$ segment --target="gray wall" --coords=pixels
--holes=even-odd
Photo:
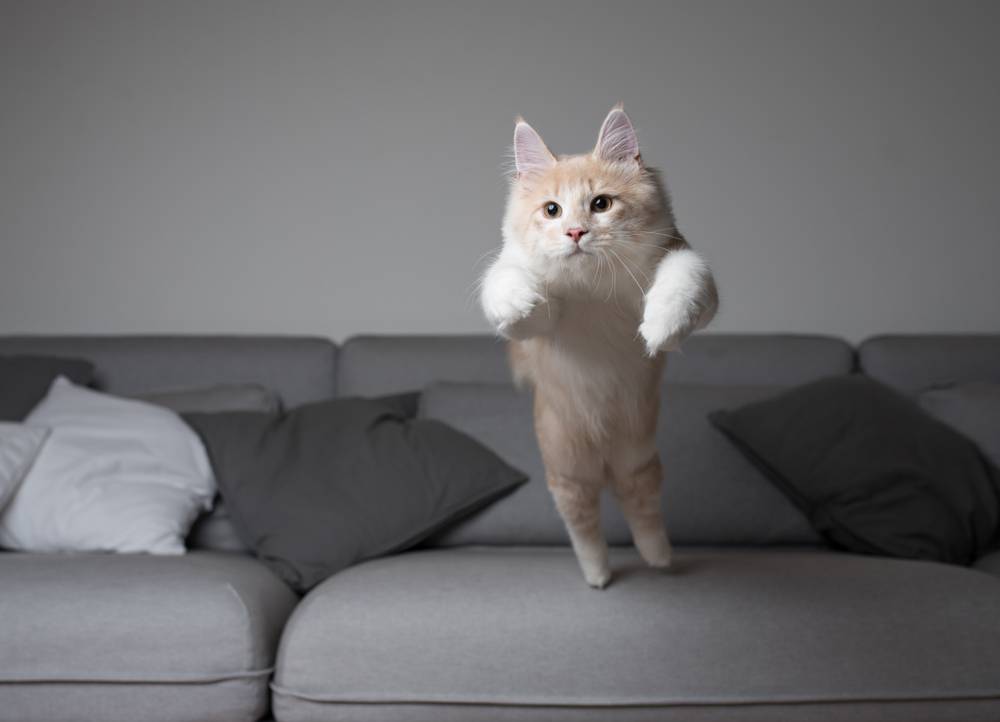
[[[0,332],[309,332],[341,338],[356,332],[457,332],[485,330],[471,292],[481,256],[497,245],[504,190],[501,168],[517,112],[526,115],[558,153],[589,150],[607,108],[623,99],[639,130],[646,159],[666,170],[682,230],[716,267],[724,303],[717,330],[823,332],[856,338],[887,331],[1000,331],[1000,185],[999,2],[369,2],[0,2]]]

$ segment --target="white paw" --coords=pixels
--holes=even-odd
[[[483,309],[488,321],[499,333],[504,334],[510,326],[527,317],[533,309],[543,298],[537,289],[533,278],[522,269],[506,267],[494,267],[488,274],[483,286],[481,301]]]
[[[701,258],[690,249],[682,249],[668,254],[662,259],[657,269],[655,280],[646,295],[642,322],[639,331],[645,343],[647,353],[652,357],[662,351],[676,350],[685,337],[698,328],[707,324],[714,315],[718,302],[714,281],[707,266]]]
[[[611,579],[611,572],[607,563],[602,565],[598,564],[589,565],[581,564],[582,570],[586,581],[589,586],[596,589],[603,589],[607,586]]]
[[[641,556],[650,567],[662,569],[670,568],[672,561],[672,547],[665,534],[650,534],[652,535],[636,537],[634,541]]]
[[[644,342],[647,354],[651,357],[662,351],[672,351],[678,349],[684,338],[691,333],[697,320],[696,315],[682,297],[653,305],[647,304],[639,330]]]

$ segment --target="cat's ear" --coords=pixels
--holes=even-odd
[[[637,138],[633,125],[620,104],[612,109],[603,122],[593,154],[597,158],[613,162],[628,160],[641,161]]]
[[[516,169],[518,176],[529,175],[543,171],[555,164],[556,159],[546,146],[538,133],[522,118],[518,117],[516,122],[513,145]]]

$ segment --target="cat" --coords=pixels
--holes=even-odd
[[[709,323],[717,310],[718,296],[712,272],[676,228],[670,201],[658,171],[644,165],[633,125],[620,104],[608,113],[591,154],[554,157],[537,132],[520,117],[516,121],[513,145],[515,168],[502,227],[503,247],[481,280],[480,301],[488,321],[509,343],[509,357],[515,381],[533,387],[535,428],[550,490],[567,530],[584,578],[593,588],[604,588],[611,579],[607,545],[600,528],[599,504],[602,488],[610,486],[621,507],[640,555],[651,567],[668,568],[672,551],[660,509],[662,466],[655,442],[660,386],[667,351],[675,350],[686,336]]]

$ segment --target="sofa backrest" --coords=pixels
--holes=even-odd
[[[871,338],[861,344],[858,351],[859,367],[862,372],[911,396],[927,389],[977,382],[1000,383],[1000,334],[988,335],[885,335]]]
[[[95,363],[98,387],[111,393],[130,395],[234,383],[257,383],[277,393],[286,407],[334,396],[337,349],[331,341],[314,337],[248,336],[0,336],[0,355],[43,355],[85,358]]]
[[[0,355],[42,355],[84,358],[96,365],[96,387],[107,392],[127,396],[167,391],[203,388],[221,384],[248,383],[259,384],[277,394],[282,404],[287,407],[333,397],[335,387],[337,348],[331,341],[317,337],[242,336],[0,336]],[[224,505],[217,504],[214,512],[202,516],[195,524],[188,539],[189,547],[231,551],[247,551],[230,522]]]
[[[709,411],[764,398],[785,388],[826,376],[852,372],[854,364],[853,349],[842,340],[820,336],[706,335],[689,338],[681,353],[672,354],[667,365],[658,441],[665,467],[664,509],[675,542],[686,544],[812,544],[818,540],[805,518],[707,422]],[[340,355],[338,395],[367,395],[424,390],[421,414],[447,422],[471,435],[532,476],[528,484],[430,541],[431,545],[494,544],[565,544],[566,534],[546,488],[542,466],[532,426],[530,394],[513,390],[506,358],[506,344],[490,336],[412,337],[364,337],[346,340]],[[614,503],[603,504],[603,526],[611,543],[629,543],[628,529]]]
[[[433,382],[511,383],[506,342],[490,335],[414,336],[356,336],[345,341],[340,351],[337,390],[339,396],[384,394],[419,390]],[[687,340],[681,352],[671,354],[665,372],[665,382],[690,384],[791,386],[824,376],[849,372],[853,367],[853,349],[845,342],[836,338],[807,335],[765,335],[699,334]]]

